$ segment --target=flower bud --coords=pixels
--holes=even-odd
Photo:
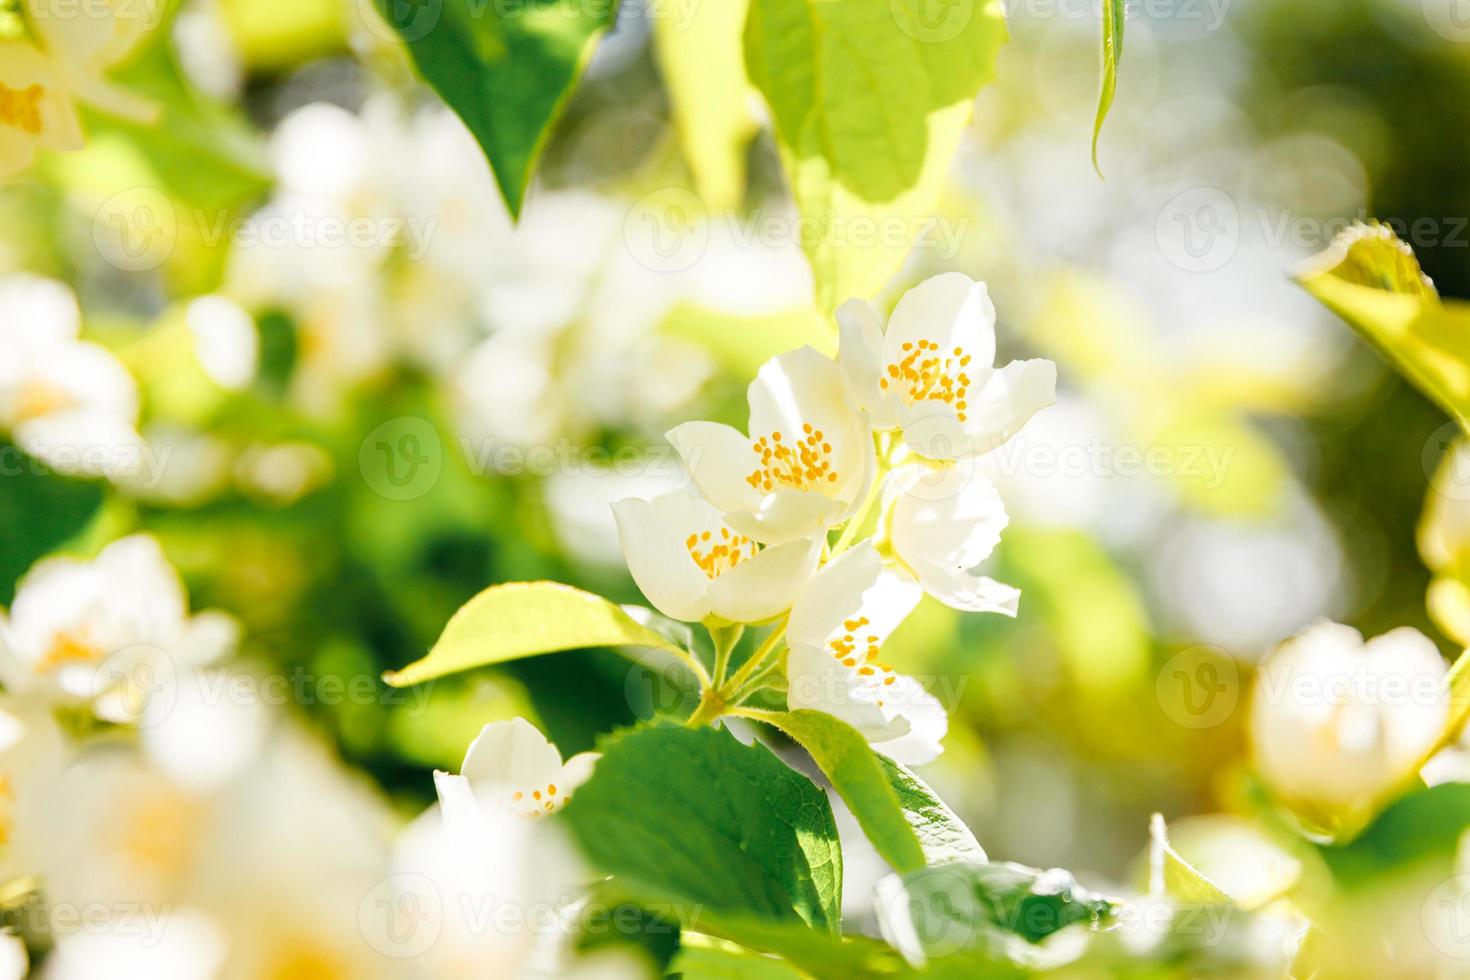
[[[1302,816],[1323,829],[1334,829],[1367,816],[1384,797],[1410,777],[1443,730],[1447,719],[1446,664],[1434,644],[1415,628],[1398,628],[1366,642],[1355,629],[1322,620],[1277,647],[1260,668],[1252,702],[1250,732],[1256,770],[1275,793]]]

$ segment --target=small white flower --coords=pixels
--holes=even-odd
[[[721,621],[729,623],[754,623],[766,621],[789,609],[794,598],[816,568],[823,543],[821,538],[798,540],[764,548],[731,528],[713,506],[694,494],[682,490],[647,501],[630,497],[613,505],[624,555],[634,580],[650,602],[668,617],[685,621]]]
[[[1326,821],[1343,809],[1372,804],[1377,797],[1413,776],[1416,763],[1438,738],[1447,719],[1446,664],[1434,644],[1417,630],[1403,626],[1366,642],[1357,630],[1322,620],[1278,646],[1260,668],[1251,709],[1250,732],[1256,767],[1263,779],[1285,800]]]
[[[974,571],[991,555],[1008,521],[999,493],[988,479],[965,464],[936,469],[921,463],[896,468],[885,490],[885,519],[880,526],[881,542],[899,567],[913,577],[931,595],[955,609],[977,612],[996,612],[1012,616],[1017,612],[1020,591]]]
[[[206,612],[190,617],[184,587],[154,538],[136,534],[110,544],[91,562],[64,557],[43,560],[22,576],[8,618],[0,618],[0,675],[9,689],[64,700],[96,700],[97,711],[116,721],[136,719],[149,693],[136,686],[168,683],[176,670],[213,661],[231,649],[238,639],[236,622],[221,612]]]
[[[563,762],[559,751],[541,732],[521,717],[487,724],[468,748],[459,776],[436,770],[435,781],[447,823],[461,816],[466,803],[475,808],[535,817],[553,812],[568,802],[573,791],[590,777],[599,754],[591,752],[580,753]]]
[[[0,428],[9,429],[19,447],[63,473],[97,476],[130,461],[142,442],[135,429],[139,410],[137,389],[132,377],[110,352],[95,344],[78,340],[80,315],[73,293],[59,282],[27,275],[16,275],[0,280]]]
[[[875,459],[869,427],[849,395],[836,363],[808,346],[768,360],[748,389],[750,437],[727,425],[701,421],[683,423],[667,434],[703,495],[726,515],[731,527],[758,541],[775,544],[812,536],[852,515],[873,478]]]
[[[946,273],[932,277],[907,292],[895,307],[885,333],[879,313],[863,300],[848,300],[837,312],[840,328],[840,364],[850,388],[879,430],[902,428],[907,445],[929,459],[950,460],[986,453],[1015,435],[1032,415],[1055,400],[1056,365],[1045,359],[1015,361],[998,370],[992,366],[995,354],[995,312],[985,285],[959,273]]]
[[[111,113],[145,121],[154,114],[154,106],[109,82],[104,72],[129,52],[149,25],[148,4],[125,3],[93,5],[84,12],[65,0],[25,0],[21,5],[25,29],[20,36],[0,41],[0,177],[12,174],[31,164],[38,149],[77,150],[83,145],[77,102],[86,103]]]
[[[914,765],[927,762],[939,755],[948,720],[942,706],[917,680],[896,673],[878,660],[883,643],[921,599],[922,591],[915,583],[886,570],[871,542],[865,542],[840,555],[817,571],[793,607],[788,629],[788,704],[792,709],[809,708],[832,714],[859,730],[877,750],[898,761]]]

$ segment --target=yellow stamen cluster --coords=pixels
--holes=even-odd
[[[711,531],[690,534],[685,542],[688,552],[707,577],[712,581],[755,555],[757,546],[748,538],[739,534],[732,535],[728,528],[720,528],[718,541],[714,539]]]
[[[967,396],[971,378],[964,370],[972,358],[956,345],[948,355],[940,354],[938,342],[920,339],[917,343],[907,342],[902,345],[904,355],[901,360],[886,367],[887,376],[880,379],[880,387],[885,390],[894,386],[910,403],[927,400],[938,400],[953,405],[960,421],[966,420]]]
[[[15,796],[12,783],[8,774],[0,774],[0,845],[8,844],[13,836],[14,822],[12,812]]]
[[[89,663],[101,660],[103,655],[102,650],[84,636],[71,632],[61,632],[55,636],[50,647],[37,665],[37,671],[44,673],[56,670],[68,664]]]
[[[887,665],[877,662],[880,646],[879,636],[869,633],[859,641],[858,632],[870,623],[868,617],[858,617],[843,621],[843,633],[833,636],[829,641],[829,649],[835,659],[848,668],[855,668],[857,675],[871,684],[878,684],[885,687],[894,684],[897,677]],[[881,708],[884,704],[880,698],[875,704]]]
[[[752,443],[753,450],[760,459],[760,465],[746,477],[746,482],[759,491],[770,492],[778,486],[802,490],[818,487],[825,483],[835,483],[839,477],[832,465],[831,457],[833,450],[831,444],[824,441],[824,433],[808,423],[803,425],[803,437],[792,445],[783,441],[783,435],[779,430],[759,438]]]
[[[543,789],[537,789],[530,791],[528,800],[526,792],[516,791],[512,796],[512,802],[518,804],[524,815],[534,817],[552,812],[569,802],[570,794],[562,794],[558,800],[558,788],[555,783],[550,783]]]
[[[44,88],[38,84],[33,84],[23,89],[12,89],[0,82],[0,122],[11,127],[20,129],[32,135],[39,135],[43,127],[40,108],[41,100],[45,92]]]

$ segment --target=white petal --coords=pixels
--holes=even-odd
[[[899,413],[905,442],[910,449],[925,459],[944,462],[957,460],[973,455],[973,440],[953,405],[937,399],[932,399],[903,405]]]
[[[593,776],[596,764],[601,758],[600,753],[588,751],[576,754],[566,761],[556,783],[563,794],[569,794]]]
[[[891,727],[901,720],[904,731],[892,737],[872,740],[873,748],[898,762],[908,765],[920,765],[930,762],[942,752],[942,740],[947,732],[948,718],[943,706],[913,678],[897,674],[893,684],[881,687],[882,709]]]
[[[792,645],[802,644],[824,649],[834,634],[839,634],[844,620],[860,617],[869,621],[862,629],[862,636],[876,636],[880,645],[913,609],[923,592],[910,580],[886,571],[872,541],[864,541],[826,564],[815,573],[793,607],[788,632]]]
[[[0,279],[0,335],[7,343],[14,342],[37,347],[76,338],[80,329],[80,310],[71,289],[61,282],[27,274],[17,274]]]
[[[198,614],[188,621],[178,642],[170,652],[182,663],[201,665],[215,661],[234,651],[239,644],[240,634],[240,624],[229,614],[216,610],[208,610]]]
[[[697,488],[714,506],[727,513],[752,512],[759,508],[763,494],[748,482],[747,477],[759,466],[759,458],[753,450],[749,439],[730,426],[706,421],[694,421],[684,423],[670,430],[665,436],[677,451]]]
[[[559,752],[538,729],[522,717],[486,724],[468,748],[460,774],[468,779],[477,796],[495,798],[511,791],[543,787],[556,781],[562,770],[562,760]]]
[[[630,498],[614,504],[613,508],[623,552],[632,576],[649,602],[670,618],[687,621],[700,621],[708,614],[710,581],[691,556],[685,544],[688,535],[719,524],[719,513],[692,493],[681,491],[656,497],[652,501]]]
[[[956,609],[971,612],[991,612],[1014,617],[1017,613],[1020,594],[1018,589],[985,576],[975,575],[967,571],[954,571],[934,566],[924,565],[913,567],[921,586],[938,600]]]
[[[906,733],[908,724],[901,719],[890,719],[876,704],[873,698],[860,696],[859,692],[864,686],[853,669],[844,666],[823,649],[793,644],[787,656],[788,708],[818,710],[843,720],[858,730],[870,741],[896,738]]]
[[[900,425],[898,411],[899,401],[896,396],[880,387],[883,333],[881,316],[869,303],[860,299],[849,299],[836,312],[840,333],[838,361],[849,389],[862,407],[869,412],[874,428],[889,429]]]
[[[982,454],[1002,444],[1015,435],[1036,412],[1055,403],[1056,368],[1052,360],[1032,359],[1012,362],[1003,368],[993,371],[978,392],[968,400],[967,417],[964,428],[969,437],[974,454]]]
[[[733,623],[755,623],[769,620],[788,609],[815,569],[823,546],[822,539],[794,541],[769,547],[714,580],[709,592],[711,613]]]
[[[727,513],[727,521],[733,529],[760,542],[774,545],[822,534],[840,519],[850,507],[842,501],[828,497],[821,493],[782,488],[767,494],[755,512],[739,511]]]
[[[940,350],[947,351],[957,346],[964,348],[976,370],[991,366],[995,353],[995,311],[985,286],[956,271],[931,277],[910,290],[900,299],[891,316],[883,342],[881,364],[888,365],[901,360],[902,344],[928,340],[938,343]]]
[[[1008,522],[1001,496],[991,482],[967,462],[939,470],[917,465],[896,469],[888,489],[892,512],[888,530],[895,551],[907,565],[931,564],[957,571],[972,568],[991,554]]]

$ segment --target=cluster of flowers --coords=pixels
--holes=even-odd
[[[947,724],[944,708],[915,681],[882,662],[882,646],[926,592],[956,609],[1016,614],[1018,591],[978,572],[1008,521],[999,494],[975,466],[976,459],[1012,437],[1036,411],[1054,401],[1056,369],[1049,360],[1021,360],[995,369],[995,313],[985,286],[955,272],[929,279],[902,296],[885,329],[879,314],[864,301],[851,300],[839,310],[840,346],[836,361],[805,347],[767,361],[748,390],[749,433],[704,420],[685,423],[667,433],[700,493],[684,491],[616,503],[615,514],[629,570],[649,601],[668,617],[721,628],[774,622],[769,639],[727,684],[716,664],[719,703],[735,704],[765,677],[781,674],[780,640],[785,639],[784,676],[788,706],[823,710],[855,726],[879,750],[900,762],[923,763],[937,756]]]

